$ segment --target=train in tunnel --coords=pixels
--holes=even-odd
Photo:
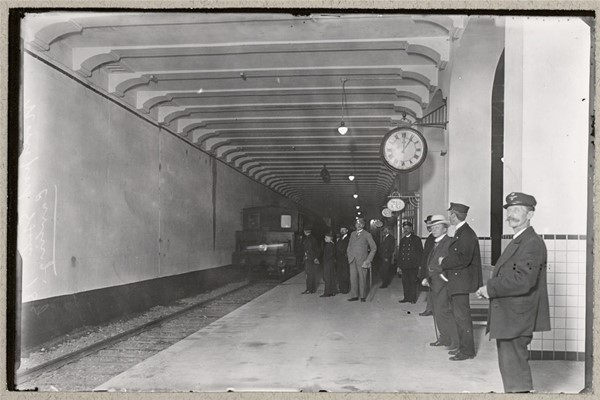
[[[242,230],[235,232],[236,238],[236,244],[235,251],[232,255],[232,264],[243,268],[253,277],[276,277],[283,281],[299,272],[303,269],[302,247],[303,229],[307,223],[314,224],[315,235],[321,240],[327,226],[322,218],[316,216],[292,207],[284,207],[277,205],[269,205],[246,208],[242,210]]]

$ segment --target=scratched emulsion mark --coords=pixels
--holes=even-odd
[[[39,138],[35,133],[34,125],[36,121],[35,106],[29,101],[25,101],[23,107],[23,151],[19,158],[19,177],[20,175],[18,202],[19,212],[18,248],[23,260],[23,302],[30,302],[40,298],[39,292],[50,283],[50,279],[58,276],[56,265],[56,230],[58,195],[58,188],[56,184],[50,186],[40,185],[44,177],[39,155]],[[30,307],[33,314],[40,315],[49,307],[45,305],[40,307]]]

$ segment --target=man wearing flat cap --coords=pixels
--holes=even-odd
[[[482,284],[482,270],[479,244],[477,235],[465,220],[469,209],[466,205],[458,203],[450,203],[448,214],[450,223],[455,226],[454,241],[447,256],[443,259],[441,266],[448,280],[448,292],[451,297],[452,309],[458,332],[459,348],[448,353],[452,355],[449,360],[460,361],[476,357],[473,333],[473,326],[470,309],[469,294],[475,292]]]
[[[357,301],[360,295],[361,302],[365,302],[368,291],[366,286],[367,278],[367,274],[377,250],[376,244],[371,234],[364,230],[365,222],[364,218],[357,218],[355,224],[356,230],[351,233],[347,251],[347,255],[350,268],[350,290],[351,296],[347,301]]]
[[[403,235],[399,242],[398,265],[402,272],[402,282],[404,298],[398,302],[403,303],[416,303],[417,297],[417,289],[419,284],[418,276],[418,269],[422,259],[423,247],[421,239],[416,235],[413,234],[413,223],[406,221],[402,223]]]
[[[508,225],[514,230],[514,236],[497,261],[490,279],[476,291],[478,296],[490,299],[486,333],[496,339],[499,365],[505,392],[529,392],[533,390],[532,376],[528,361],[528,346],[532,339],[533,331],[547,331],[551,329],[550,322],[546,272],[547,252],[544,242],[530,225],[537,203],[533,196],[518,192],[512,192],[507,196],[505,206]]]

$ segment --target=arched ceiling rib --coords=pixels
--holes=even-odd
[[[298,17],[282,13],[87,13],[63,12],[28,16],[23,33],[26,49],[123,104],[141,116],[167,128],[195,147],[213,155],[242,173],[318,212],[329,213],[333,207],[342,215],[354,214],[357,201],[351,195],[358,192],[361,205],[379,208],[393,188],[396,176],[382,164],[379,154],[380,141],[390,129],[422,118],[433,94],[439,88],[455,42],[460,39],[466,20],[463,16],[383,14],[317,14]],[[348,135],[342,137],[336,132],[342,118],[350,129]],[[332,180],[325,184],[319,174],[325,165]],[[350,172],[356,176],[354,183],[347,179]]]

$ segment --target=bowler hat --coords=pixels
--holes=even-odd
[[[449,227],[450,223],[443,215],[434,215],[431,217],[430,226],[432,226],[440,224],[444,224]]]
[[[426,224],[430,224],[431,223],[432,215],[428,215],[424,221]]]
[[[412,222],[408,221],[404,221],[402,224],[402,226],[408,226],[413,227],[413,226]]]
[[[456,211],[462,213],[467,213],[470,207],[460,203],[455,203],[451,202],[448,211]]]
[[[505,209],[511,206],[517,205],[528,206],[535,210],[535,206],[538,204],[534,196],[519,192],[513,192],[506,196],[506,204],[503,206]]]

